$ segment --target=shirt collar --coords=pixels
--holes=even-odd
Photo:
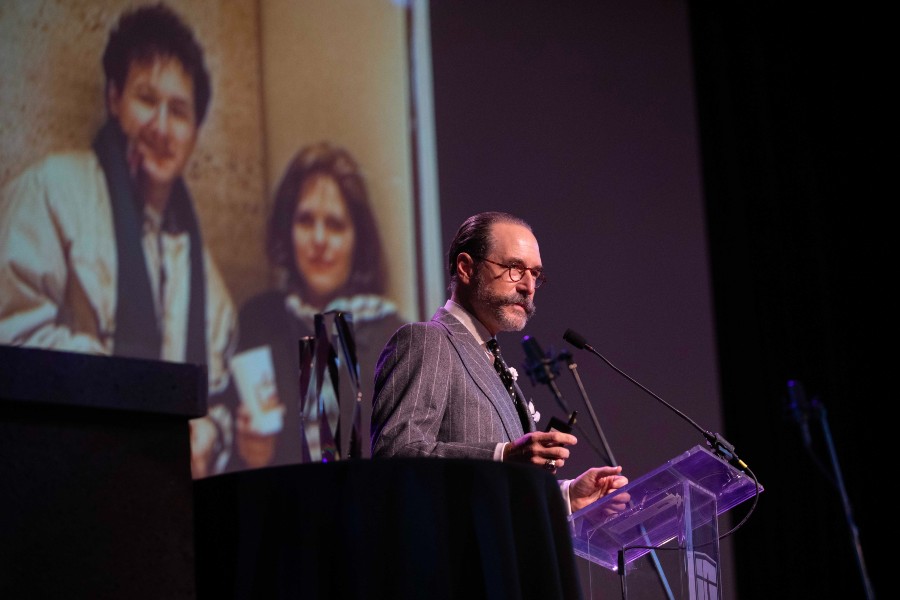
[[[475,338],[482,347],[488,352],[485,345],[488,340],[492,339],[492,337],[487,329],[478,319],[459,304],[449,298],[443,308],[460,321]]]

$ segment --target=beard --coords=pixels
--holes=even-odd
[[[476,288],[475,297],[480,306],[500,325],[500,331],[521,331],[536,312],[536,307],[530,297],[514,292],[507,294],[496,293],[487,286],[482,274],[478,272],[475,276],[475,284]],[[505,307],[517,305],[523,308],[525,312],[524,316],[517,312],[510,314]]]

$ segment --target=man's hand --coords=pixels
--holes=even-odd
[[[528,433],[515,441],[508,444],[504,447],[503,462],[511,462],[530,463],[544,468],[554,472],[565,464],[565,460],[569,457],[569,451],[566,447],[577,443],[577,438],[573,435],[556,431],[549,432],[534,432]]]
[[[569,496],[571,508],[573,512],[585,507],[604,496],[617,491],[628,483],[627,477],[620,475],[622,466],[610,467],[606,466],[589,469],[572,481],[569,487]],[[629,493],[621,493],[610,506],[615,510],[623,510],[630,499]]]

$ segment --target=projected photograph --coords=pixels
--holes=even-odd
[[[416,238],[418,207],[413,123],[415,104],[410,83],[410,8],[391,1],[298,2],[246,0],[136,3],[122,0],[50,1],[14,0],[0,8],[0,299],[0,344],[205,365],[208,372],[208,415],[190,422],[193,477],[322,458],[301,437],[300,340],[315,336],[316,315],[341,314],[349,324],[352,351],[331,360],[353,371],[346,358],[358,360],[354,391],[359,396],[355,415],[342,416],[343,405],[322,408],[334,429],[352,419],[367,436],[372,379],[378,354],[396,326],[421,317],[421,252]],[[323,384],[337,388],[336,375]]]

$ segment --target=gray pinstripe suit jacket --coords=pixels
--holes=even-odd
[[[491,460],[497,443],[518,439],[524,432],[515,407],[483,348],[461,322],[441,307],[429,321],[407,324],[398,329],[386,345],[376,369],[375,390],[371,429],[373,458],[426,456],[450,458],[471,458]],[[516,392],[524,398],[517,384]],[[530,430],[534,430],[534,423],[529,422]]]

